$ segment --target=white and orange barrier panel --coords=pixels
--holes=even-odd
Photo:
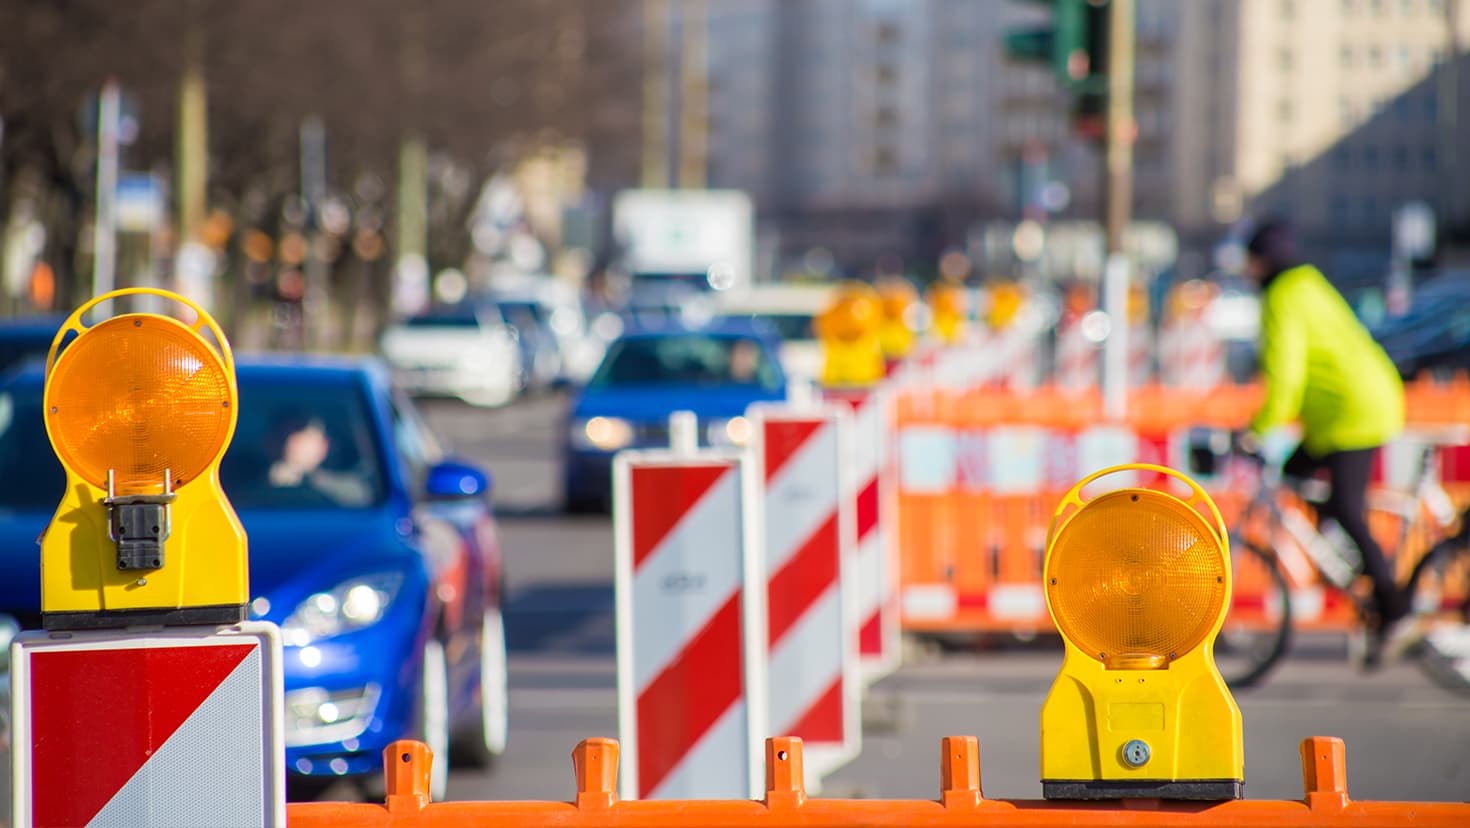
[[[1076,477],[1111,464],[1141,462],[1186,467],[1190,431],[1198,426],[1231,429],[1243,427],[1261,399],[1259,386],[1223,386],[1206,393],[1147,386],[1134,391],[1128,419],[1112,423],[1103,418],[1100,395],[1047,387],[1028,392],[985,388],[957,391],[910,384],[897,392],[893,407],[898,452],[897,534],[904,627],[918,632],[1050,629],[1040,599],[1040,557],[1050,505]],[[1378,478],[1381,484],[1403,488],[1411,480],[1424,445],[1415,432],[1445,423],[1470,423],[1470,384],[1460,382],[1444,385],[1414,383],[1408,388],[1410,430],[1382,453]],[[1299,611],[1293,619],[1303,628],[1347,629],[1355,620],[1350,600],[1316,583],[1312,572],[1287,573]],[[1440,477],[1462,505],[1470,496],[1470,446],[1439,446]],[[1265,574],[1246,571],[1237,585],[1236,598],[1242,618],[1267,605]],[[1249,493],[1222,480],[1205,480],[1232,526]],[[1380,524],[1374,529],[1391,538],[1398,527]]]

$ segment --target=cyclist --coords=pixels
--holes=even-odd
[[[1331,490],[1318,518],[1334,518],[1360,550],[1364,570],[1373,582],[1373,615],[1367,619],[1366,666],[1375,666],[1388,639],[1399,634],[1397,626],[1409,609],[1385,556],[1369,532],[1366,517],[1366,492],[1377,450],[1403,429],[1404,395],[1401,380],[1392,362],[1354,315],[1348,304],[1318,269],[1299,260],[1291,227],[1284,219],[1268,219],[1256,228],[1247,245],[1247,275],[1261,286],[1261,365],[1267,396],[1241,440],[1247,450],[1258,447],[1260,434],[1299,419],[1304,439],[1282,468],[1285,476],[1305,479],[1325,470]]]

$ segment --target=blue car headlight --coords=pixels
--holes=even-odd
[[[314,593],[301,602],[281,626],[283,641],[287,646],[304,646],[314,641],[369,627],[381,620],[396,597],[404,581],[403,573],[388,572],[357,577],[341,582],[330,590]]]
[[[594,449],[602,451],[616,451],[627,447],[633,443],[636,431],[631,423],[621,418],[596,416],[589,419],[576,419],[571,422],[569,437],[573,447],[581,449]]]
[[[732,418],[711,420],[706,427],[706,440],[712,446],[726,446],[743,447],[752,439],[754,426],[743,416],[737,416]]]

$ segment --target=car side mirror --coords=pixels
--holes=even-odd
[[[487,472],[475,466],[453,461],[444,461],[429,468],[425,482],[425,490],[428,496],[435,499],[460,499],[487,496],[491,490],[491,477]]]

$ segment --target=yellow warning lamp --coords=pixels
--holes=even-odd
[[[911,352],[915,341],[914,324],[918,301],[917,291],[907,280],[900,278],[885,278],[877,284],[882,310],[882,318],[878,328],[878,335],[884,356],[889,359],[902,359]]]
[[[44,398],[46,432],[67,474],[67,490],[42,539],[42,617],[46,629],[96,628],[142,624],[222,624],[243,621],[248,592],[245,534],[219,483],[218,465],[236,427],[238,397],[232,353],[220,328],[202,308],[178,295],[157,289],[135,288],[108,293],[86,303],[65,320],[48,354]],[[124,313],[87,326],[81,318],[104,301],[142,295],[161,297],[184,305],[196,315],[192,324],[154,313]]]
[[[870,385],[882,379],[886,371],[882,349],[878,334],[882,313],[882,304],[876,291],[870,286],[854,283],[840,288],[830,305],[814,320],[814,328],[823,348],[822,384],[828,387],[850,387]]]
[[[954,343],[962,339],[965,333],[965,321],[967,313],[966,295],[962,286],[946,282],[938,282],[929,287],[926,298],[931,310],[931,325],[941,342]]]
[[[1014,322],[1025,302],[1025,294],[1021,286],[1012,282],[999,282],[990,289],[990,300],[987,315],[987,322],[992,329],[999,330],[1007,328]]]
[[[1084,478],[1065,495],[1050,524],[1044,567],[1044,585],[1048,609],[1065,641],[1064,663],[1041,712],[1041,773],[1044,796],[1049,799],[1102,799],[1145,798],[1216,800],[1241,798],[1243,785],[1242,715],[1215,666],[1212,646],[1227,613],[1232,585],[1227,530],[1214,503],[1196,483],[1172,469],[1138,463],[1106,469]],[[1164,475],[1185,483],[1191,493],[1187,500],[1154,488],[1121,488],[1084,499],[1084,491],[1102,477],[1125,472]]]

